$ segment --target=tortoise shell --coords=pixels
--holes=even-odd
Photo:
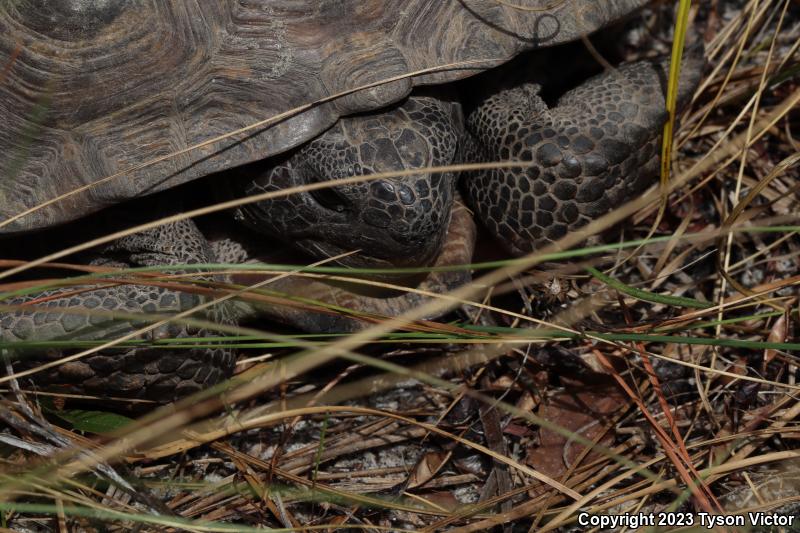
[[[407,96],[414,85],[446,83],[505,62],[524,50],[576,40],[644,4],[647,0],[514,0],[514,5],[502,0],[16,0],[0,3],[0,122],[0,233],[14,233],[52,226],[131,198],[163,190],[215,172],[278,154],[315,137],[344,115],[381,108]],[[209,142],[288,111],[328,98],[277,121]],[[344,91],[420,71],[428,71],[333,98]],[[434,71],[434,67],[457,64]]]

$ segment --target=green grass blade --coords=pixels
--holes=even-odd
[[[714,304],[690,298],[665,295],[658,294],[629,286],[609,276],[594,268],[590,267],[585,267],[587,271],[607,285],[623,293],[643,301],[681,307],[687,307],[705,309],[713,306]]]

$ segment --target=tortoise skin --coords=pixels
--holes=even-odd
[[[11,299],[5,304],[32,308],[0,316],[0,337],[5,341],[36,341],[79,340],[108,341],[119,338],[148,325],[148,321],[134,322],[124,315],[146,314],[176,314],[201,304],[203,297],[156,286],[129,284],[96,284],[52,289],[39,294]],[[232,350],[214,347],[173,350],[158,348],[114,347],[36,373],[34,386],[68,393],[123,397],[169,402],[217,383],[231,374],[235,360]],[[125,263],[104,261],[109,266],[159,266],[213,262],[215,258],[205,238],[192,221],[188,220],[165,225],[120,239],[104,250],[105,254],[125,253]],[[82,351],[78,349],[19,350],[16,370],[24,370]],[[146,333],[141,338],[151,340],[212,335],[216,333],[172,321]],[[226,306],[215,306],[201,314],[192,315],[222,324],[234,324],[234,316]]]
[[[0,3],[0,136],[0,233],[13,233],[52,226],[138,196],[164,190],[211,173],[275,155],[302,144],[333,125],[340,116],[382,108],[407,96],[414,85],[436,84],[459,79],[507,60],[524,50],[572,41],[630,13],[648,0],[566,1],[538,11],[517,10],[492,0],[127,0],[14,0]],[[142,164],[346,90],[431,67],[481,59],[491,62],[398,80],[314,106],[269,127],[257,129],[139,168]],[[10,222],[9,218],[83,186],[88,188]],[[521,5],[542,6],[538,0],[520,0]],[[97,184],[102,178],[121,172],[122,176]]]
[[[120,347],[108,349],[37,372],[30,386],[64,393],[139,399],[167,403],[219,383],[232,373],[235,357],[231,349],[209,347],[186,349]],[[114,318],[112,313],[176,314],[201,304],[204,297],[155,286],[139,285],[104,286],[90,285],[56,289],[10,300],[7,305],[32,306],[31,310],[5,314],[0,319],[0,338],[5,341],[108,341],[119,338],[149,324],[120,317]],[[114,266],[138,266],[224,262],[239,263],[254,259],[254,253],[263,253],[263,243],[242,238],[239,232],[210,242],[190,219],[166,225],[120,239],[103,252],[125,252],[126,263],[114,262]],[[367,296],[321,282],[304,278],[287,277],[273,280],[266,288],[273,293],[298,296],[333,306],[355,309],[375,321],[400,314],[435,298],[418,292],[387,297]],[[346,316],[277,304],[253,306],[227,302],[213,307],[203,314],[191,316],[229,325],[246,318],[265,317],[309,331],[337,333],[358,331],[370,324]],[[472,259],[476,230],[472,217],[459,201],[453,205],[444,246],[435,263],[437,267],[468,264]],[[31,349],[16,352],[15,370],[26,370],[58,360],[81,350]],[[167,323],[136,338],[145,340],[174,339],[219,335],[219,333],[178,323]],[[436,294],[452,290],[470,280],[467,271],[432,273],[418,286],[419,290]],[[238,274],[230,282],[248,285],[260,282],[273,275]]]
[[[393,267],[428,265],[435,261],[442,247],[453,203],[455,176],[451,173],[420,173],[420,175],[381,179],[339,186],[262,201],[244,206],[237,212],[237,219],[259,232],[279,236],[311,256],[332,257],[350,250],[363,250],[359,254],[340,260],[342,264],[360,267]],[[452,164],[463,132],[460,105],[444,99],[420,96],[407,99],[402,105],[384,113],[343,119],[327,132],[308,143],[284,161],[254,175],[249,172],[245,194],[255,194],[339,178]]]
[[[668,60],[658,62],[642,61],[625,65],[594,77],[563,95],[551,110],[539,95],[539,85],[529,83],[497,91],[483,101],[468,117],[467,160],[500,161],[516,160],[532,163],[528,168],[494,169],[463,173],[462,182],[467,202],[494,237],[514,255],[524,255],[553,242],[630,200],[653,183],[658,174],[661,131],[667,117],[665,100]],[[678,102],[682,106],[693,93],[700,79],[705,64],[702,48],[698,46],[688,50],[681,69]]]

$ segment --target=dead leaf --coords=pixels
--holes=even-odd
[[[433,478],[439,471],[443,465],[449,458],[452,453],[446,452],[429,452],[418,462],[414,471],[411,475],[408,483],[407,488],[415,488],[423,485]]]
[[[503,432],[520,438],[533,436],[533,432],[531,428],[513,423],[509,423],[503,428]]]
[[[536,399],[530,391],[526,390],[515,403],[515,406],[522,411],[527,412],[532,412],[538,404],[538,399]]]
[[[628,399],[617,387],[611,378],[604,378],[600,382],[592,384],[577,382],[569,382],[564,390],[554,395],[546,404],[542,404],[539,410],[539,416],[570,431],[577,433],[590,440],[605,430],[606,419],[628,404]],[[583,445],[570,441],[560,434],[545,428],[540,428],[540,445],[528,450],[526,462],[546,475],[557,479],[567,471],[568,465],[575,461],[584,449]],[[613,438],[613,431],[607,431],[600,444],[609,444]],[[585,460],[589,461],[599,456],[598,452],[590,452]]]
[[[771,329],[766,342],[773,342],[780,343],[785,342],[788,337],[788,323],[786,319],[786,314],[783,314],[776,320]],[[768,364],[777,356],[777,350],[773,349],[766,349],[764,353],[764,361]]]

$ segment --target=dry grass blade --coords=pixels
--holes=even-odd
[[[492,0],[499,4],[516,10],[530,12],[547,12],[567,3],[568,0],[553,0],[552,3],[541,6],[526,6],[506,0]]]

